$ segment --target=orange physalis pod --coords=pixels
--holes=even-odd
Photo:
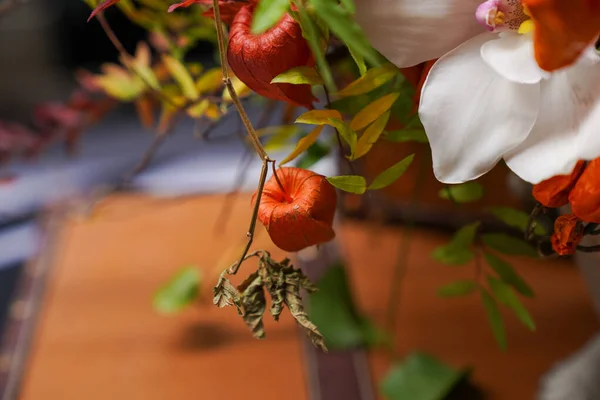
[[[590,162],[572,190],[569,199],[573,214],[587,222],[600,223],[600,157]]]
[[[552,247],[560,256],[575,254],[578,245],[582,240],[584,233],[584,227],[582,222],[576,215],[564,215],[557,218],[554,225],[554,232],[551,238]]]
[[[561,175],[553,177],[534,185],[532,192],[533,197],[544,206],[552,208],[559,208],[569,203],[569,194],[580,176],[585,166],[585,161],[579,161],[570,175]]]
[[[337,202],[337,194],[335,188],[327,181],[325,177],[308,170],[292,167],[284,167],[278,169],[276,173],[281,186],[274,175],[266,183],[264,187],[259,208],[258,219],[266,228],[274,244],[283,250],[291,252],[296,252],[308,247],[330,241],[336,236],[332,228]],[[254,206],[257,192],[251,199]]]
[[[312,103],[316,100],[311,91],[311,86],[307,84],[270,83],[275,77],[295,67],[314,65],[314,58],[307,42],[303,37],[300,25],[289,14],[285,14],[279,22],[265,33],[256,35],[251,32],[252,14],[253,6],[243,6],[236,15],[231,26],[227,54],[229,65],[236,76],[251,89],[260,95],[275,100],[279,100],[312,109]]]

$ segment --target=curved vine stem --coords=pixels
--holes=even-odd
[[[252,142],[256,152],[262,161],[262,168],[257,191],[257,195],[247,235],[248,241],[238,263],[233,265],[229,270],[229,274],[236,274],[245,258],[252,244],[261,200],[268,170],[269,163],[275,163],[268,155],[261,143],[259,138],[234,88],[229,75],[227,64],[225,42],[218,0],[213,0],[213,6],[218,48],[222,71],[223,81],[239,114],[243,124]]]
[[[218,2],[218,0],[213,0],[214,15],[220,61],[222,70],[223,81],[228,90],[228,91],[244,125],[257,153],[265,165],[266,164],[272,161],[263,147],[249,118],[234,88],[230,78],[227,66],[225,42]]]

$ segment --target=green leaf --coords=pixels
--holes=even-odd
[[[519,300],[513,289],[501,281],[489,276],[488,281],[491,290],[497,300],[512,310],[522,323],[528,328],[534,332],[536,328],[535,324],[529,313]]]
[[[321,77],[318,73],[315,68],[311,67],[302,66],[296,67],[282,73],[275,77],[270,83],[287,83],[296,85],[301,84],[318,85],[322,85],[323,81]]]
[[[317,327],[323,336],[327,347],[333,349],[345,349],[366,344],[368,340],[377,343],[379,334],[373,324],[359,315],[353,299],[345,269],[342,265],[336,265],[329,268],[317,284],[318,290],[310,295],[308,308],[310,318]]]
[[[173,78],[177,81],[185,97],[192,100],[197,100],[199,96],[199,93],[192,77],[184,65],[180,61],[169,55],[164,55],[163,60],[164,64]]]
[[[284,15],[289,8],[290,4],[290,0],[261,0],[258,4],[253,14],[251,30],[252,34],[257,35],[265,32],[276,24]]]
[[[280,150],[289,146],[291,138],[299,134],[300,133],[300,129],[298,125],[288,125],[286,126],[275,126],[264,128],[266,131],[256,133],[260,136],[266,133],[272,135],[265,143],[264,147],[267,152],[271,152]]]
[[[386,140],[394,142],[410,142],[412,141],[420,143],[428,143],[428,139],[426,135],[424,130],[420,129],[403,129],[387,132],[384,137]]]
[[[394,182],[402,176],[406,171],[411,164],[414,158],[414,154],[408,156],[399,162],[384,171],[377,176],[367,189],[370,190],[376,190],[384,188],[388,186]]]
[[[324,127],[323,125],[314,128],[309,134],[302,138],[297,142],[296,146],[292,152],[279,163],[281,166],[295,159],[304,152],[312,145],[317,141]]]
[[[161,313],[170,314],[177,312],[191,304],[197,299],[199,292],[199,288],[201,276],[199,270],[195,267],[186,267],[180,271],[155,293],[153,300],[153,305],[156,310]]]
[[[536,250],[526,242],[524,240],[501,233],[490,233],[482,235],[482,240],[485,245],[501,253],[509,255],[525,255],[530,257],[537,258],[538,254]]]
[[[333,93],[337,92],[337,90],[330,67],[326,59],[324,51],[321,43],[321,39],[319,33],[319,29],[315,24],[304,7],[300,6],[298,8],[299,22],[303,31],[303,35],[306,39],[313,53],[320,74],[323,78],[326,88]]]
[[[329,0],[309,0],[314,7],[318,16],[323,19],[334,34],[356,53],[359,54],[372,65],[380,65],[380,57],[371,46],[361,29],[348,10]]]
[[[352,0],[340,0],[340,2],[346,9],[348,11],[353,14],[354,14],[356,10],[355,8],[354,1]]]
[[[323,145],[318,142],[316,142],[308,148],[295,164],[296,167],[306,169],[310,169],[314,165],[327,156],[330,152],[330,148]]]
[[[530,286],[521,278],[510,264],[496,256],[488,252],[485,252],[485,259],[489,266],[493,269],[503,282],[511,286],[521,294],[528,297],[534,297],[534,293]]]
[[[399,75],[399,70],[392,63],[386,63],[386,64],[370,69],[361,77],[348,85],[337,94],[340,97],[356,96],[368,93],[380,87],[394,78]]]
[[[435,249],[432,255],[435,260],[448,265],[462,265],[471,261],[475,254],[468,248],[473,244],[480,222],[476,222],[474,223],[463,227],[455,233],[450,243],[444,246],[441,246]]]
[[[477,283],[471,280],[461,280],[450,283],[439,288],[437,292],[440,297],[455,297],[467,295],[473,293],[477,288]]]
[[[518,229],[525,233],[529,222],[530,216],[523,211],[511,208],[505,207],[491,207],[490,211],[497,218],[502,221],[506,224],[510,226]],[[535,235],[546,235],[546,229],[542,226],[538,224],[535,229]]]
[[[340,176],[328,177],[327,179],[331,184],[337,188],[350,193],[358,194],[362,194],[366,192],[367,188],[365,177],[353,175],[348,176]]]
[[[495,300],[484,288],[480,287],[479,289],[482,302],[486,312],[488,319],[490,325],[495,338],[499,345],[502,350],[507,350],[507,343],[506,334],[503,321],[497,304]]]
[[[356,130],[362,129],[380,117],[389,110],[400,95],[399,93],[389,93],[371,103],[354,116],[350,124],[351,129]]]
[[[359,54],[355,53],[352,49],[348,49],[354,61],[358,68],[360,76],[364,76],[367,72],[367,67],[365,63],[364,58]],[[351,0],[344,0],[347,1],[353,1]]]
[[[388,93],[392,90],[392,86],[389,82],[365,94],[355,96],[343,97],[333,101],[331,104],[331,109],[335,109],[344,114],[351,115],[355,115],[372,102]]]
[[[371,124],[364,132],[359,139],[356,146],[355,152],[351,155],[350,159],[353,160],[357,159],[367,154],[375,143],[377,142],[380,136],[383,132],[388,122],[390,115],[390,111],[388,111]]]
[[[383,395],[390,400],[444,400],[458,384],[468,376],[468,369],[457,370],[443,363],[431,356],[426,354],[417,352],[410,355],[400,363],[397,363],[392,366],[381,383],[380,388]]]
[[[357,134],[348,124],[341,120],[336,118],[329,118],[329,124],[335,128],[341,137],[349,146],[352,154],[354,152],[356,147],[358,138],[357,139]]]
[[[331,118],[342,120],[342,116],[339,111],[336,110],[322,109],[319,110],[311,110],[304,113],[297,118],[295,122],[298,123],[318,125],[329,124]]]
[[[483,197],[484,191],[483,186],[476,182],[468,182],[463,184],[457,185],[450,185],[443,189],[439,192],[439,196],[445,199],[454,201],[458,203],[465,203],[474,202],[479,200]]]

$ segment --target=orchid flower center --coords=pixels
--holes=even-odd
[[[489,31],[494,32],[504,32],[508,31],[517,32],[523,34],[533,31],[533,23],[527,10],[522,4],[520,0],[489,0],[480,4],[476,11],[476,20]]]

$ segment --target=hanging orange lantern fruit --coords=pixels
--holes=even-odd
[[[569,203],[569,194],[580,176],[585,166],[585,161],[579,161],[570,175],[561,175],[553,177],[534,185],[532,192],[533,197],[544,206],[551,208],[559,208]]]
[[[587,222],[600,223],[600,157],[590,162],[575,185],[569,197],[573,214]]]
[[[582,222],[576,215],[564,215],[557,218],[554,225],[554,232],[551,238],[552,247],[560,256],[575,254],[576,250],[584,235],[584,227]]]
[[[251,32],[253,5],[241,7],[236,15],[231,26],[227,54],[229,65],[236,76],[251,89],[262,96],[275,100],[279,100],[311,109],[312,103],[316,100],[312,93],[310,84],[295,85],[286,83],[270,83],[275,77],[295,67],[314,65],[314,58],[307,42],[303,37],[300,25],[289,14],[285,14],[279,22],[265,33],[256,35]]]
[[[284,167],[277,170],[277,177],[272,176],[265,184],[261,198],[258,215],[258,219],[266,228],[274,244],[285,251],[295,252],[311,246],[328,242],[336,236],[332,226],[336,209],[337,195],[335,188],[327,181],[325,177],[308,170],[292,167]],[[252,205],[256,204],[256,192],[252,199]]]

